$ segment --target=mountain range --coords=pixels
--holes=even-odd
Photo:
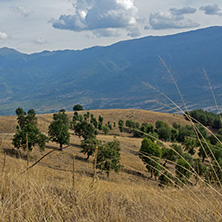
[[[222,27],[217,26],[166,36],[151,36],[119,42],[105,47],[98,46],[82,50],[44,51],[40,53],[25,54],[9,48],[0,48],[0,115],[13,115],[17,107],[22,107],[26,110],[31,108],[35,109],[37,113],[56,112],[60,109],[72,110],[73,105],[79,103],[87,109],[131,108],[157,110],[176,113],[175,106],[169,103],[164,96],[168,96],[179,105],[183,106],[177,89],[164,64],[165,63],[175,79],[189,109],[200,108],[214,110],[215,105],[208,82],[205,77],[203,69],[204,68],[212,85],[218,104],[222,104],[221,88],[222,84]],[[157,89],[150,88],[146,83]]]

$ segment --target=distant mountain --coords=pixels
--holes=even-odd
[[[202,69],[204,67],[208,74],[213,86],[219,104],[222,104],[222,31],[222,27],[212,27],[173,35],[158,37],[152,36],[126,41],[119,42],[107,47],[97,47],[81,50],[70,50],[36,53],[29,55],[21,53],[13,49],[5,48],[0,48],[0,115],[5,115],[14,114],[15,109],[20,105],[26,109],[33,108],[40,113],[57,111],[62,108],[71,110],[74,104],[81,103],[84,107],[89,109],[106,108],[138,108],[155,110],[158,109],[166,111],[170,111],[168,102],[157,92],[144,85],[143,82],[148,83],[163,92],[179,104],[182,104],[175,86],[166,69],[160,60],[159,55],[164,60],[172,72],[184,97],[186,102],[190,108],[209,108],[214,107],[214,102]]]

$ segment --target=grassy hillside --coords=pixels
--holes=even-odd
[[[140,148],[142,139],[138,138],[133,138],[132,135],[126,133],[120,134],[117,127],[110,131],[109,135],[98,134],[98,139],[104,141],[112,141],[114,134],[120,142],[121,146],[121,163],[124,167],[119,174],[111,173],[109,183],[106,179],[105,174],[98,174],[100,179],[92,187],[93,163],[92,157],[87,161],[84,160],[85,156],[80,153],[80,139],[76,136],[74,136],[72,131],[70,146],[66,149],[62,151],[56,151],[42,160],[39,164],[34,167],[27,173],[21,174],[27,165],[25,152],[18,152],[12,148],[11,139],[15,131],[16,121],[16,116],[9,117],[0,117],[0,137],[3,141],[0,154],[0,171],[4,165],[4,170],[0,172],[0,221],[117,221],[211,221],[222,221],[222,196],[215,193],[212,189],[200,183],[195,186],[186,186],[182,188],[162,188],[158,187],[158,183],[152,179],[149,179],[149,175],[143,163],[139,158],[137,154]],[[100,115],[104,116],[104,122],[109,121],[117,123],[119,119],[130,119],[141,122],[154,123],[158,120],[162,120],[170,124],[176,122],[184,125],[188,123],[181,115],[166,114],[140,110],[90,110],[96,117]],[[30,154],[30,165],[45,154],[50,151],[58,147],[58,145],[53,143],[48,143],[45,151],[39,151],[37,147]],[[38,115],[39,129],[45,133],[52,118],[52,114]],[[73,154],[76,154],[75,167],[75,184],[73,189],[72,184]],[[70,119],[74,113],[68,113]],[[221,194],[221,188],[217,188],[219,194]],[[82,114],[87,111],[81,111]]]

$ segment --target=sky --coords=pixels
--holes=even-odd
[[[119,41],[142,37],[151,35],[156,36],[172,34],[213,26],[222,26],[222,0],[115,0],[20,0],[0,0],[0,47],[6,47],[13,48],[21,52],[31,54],[29,53],[40,52],[46,50],[52,51],[56,50],[71,49],[77,50],[87,48],[94,46],[103,46],[110,45]]]

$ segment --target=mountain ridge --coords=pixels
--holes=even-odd
[[[191,107],[205,108],[211,104],[211,96],[207,89],[206,81],[202,78],[203,74],[202,67],[205,67],[210,74],[210,78],[216,89],[215,90],[216,95],[221,95],[220,88],[218,85],[222,84],[221,72],[222,68],[221,62],[222,36],[222,27],[218,26],[202,29],[170,35],[160,36],[149,36],[137,39],[121,41],[108,46],[95,46],[87,49],[79,50],[71,50],[45,51],[28,55],[19,52],[13,49],[5,48],[0,48],[0,86],[2,89],[0,92],[0,115],[4,115],[13,114],[17,106],[24,106],[24,108],[35,108],[38,113],[52,112],[62,108],[71,110],[74,103],[81,103],[87,108],[93,109],[98,108],[138,108],[155,110],[158,106],[153,102],[166,103],[166,101],[159,101],[159,95],[155,92],[148,89],[142,82],[147,82],[164,92],[177,102],[181,103],[178,95],[163,65],[159,59],[160,55],[172,71],[182,92],[185,96],[186,100]],[[11,99],[4,100],[6,97]]]

